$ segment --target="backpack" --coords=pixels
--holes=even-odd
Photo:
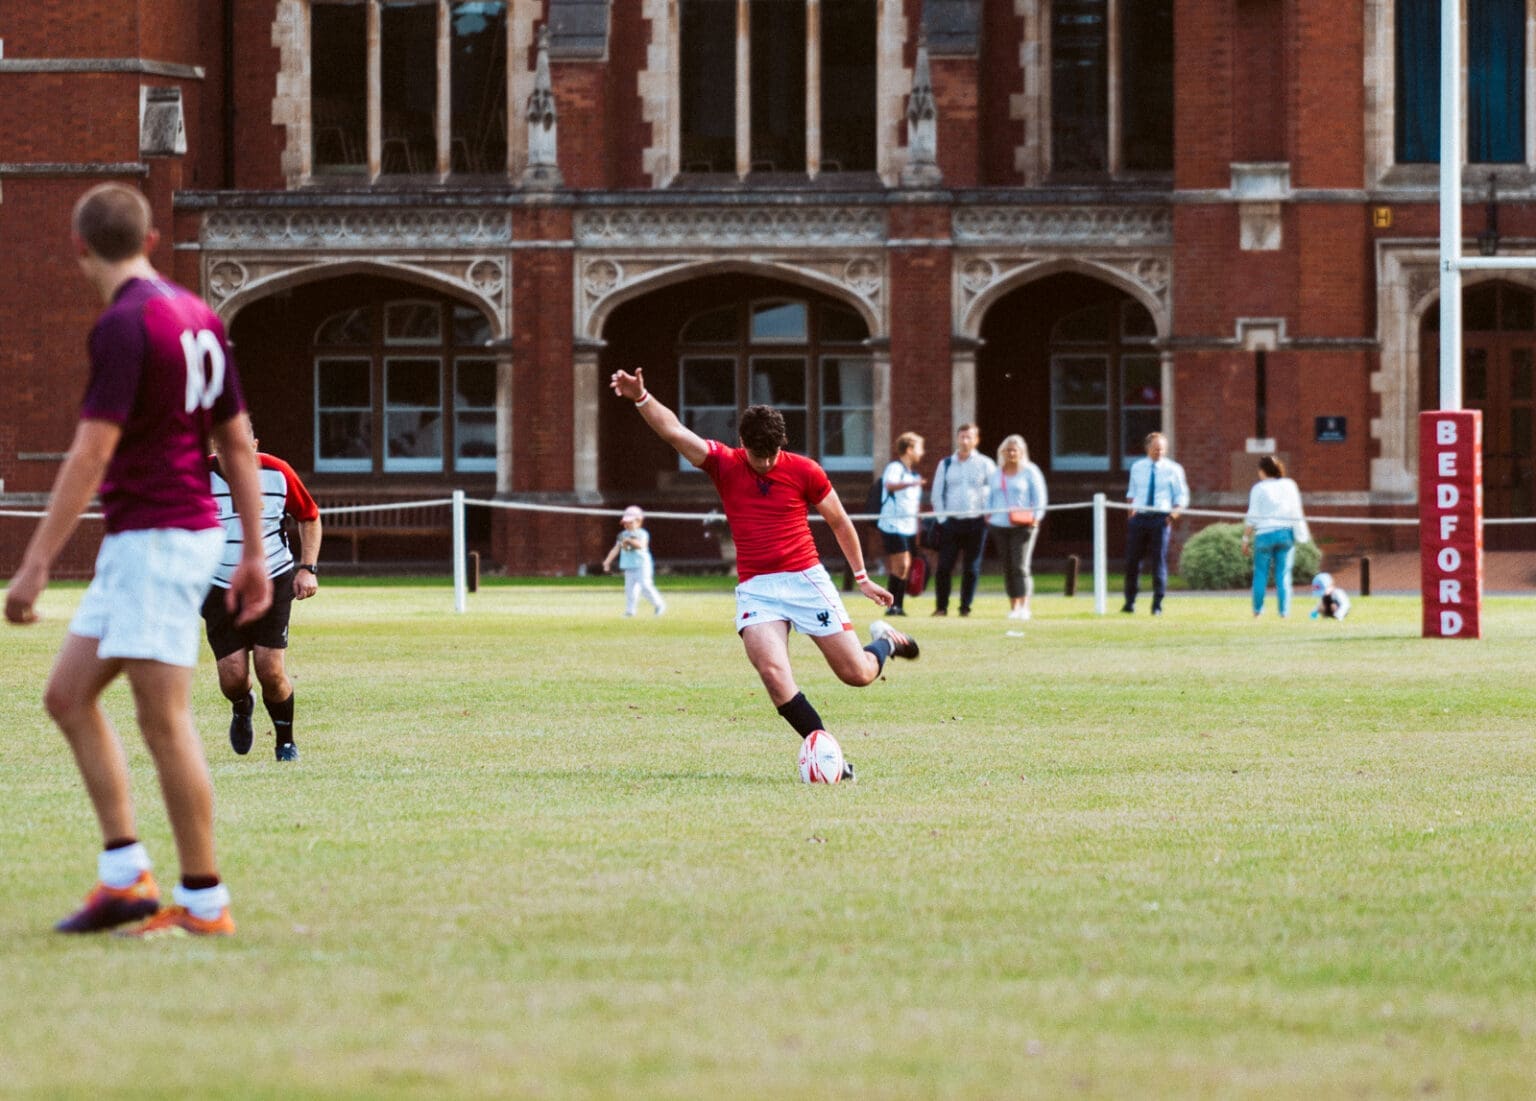
[[[882,511],[886,496],[886,491],[882,472],[882,476],[876,478],[868,488],[862,507],[863,514],[877,516]]]

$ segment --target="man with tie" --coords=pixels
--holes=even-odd
[[[1167,576],[1167,554],[1171,525],[1189,503],[1189,490],[1182,465],[1166,457],[1167,439],[1161,432],[1152,432],[1145,439],[1146,458],[1138,459],[1131,468],[1127,496],[1131,508],[1128,527],[1123,613],[1132,613],[1138,593],[1139,575],[1143,559],[1151,555],[1153,589],[1152,615],[1161,615]]]

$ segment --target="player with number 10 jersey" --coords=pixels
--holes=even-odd
[[[107,532],[154,529],[204,530],[220,526],[207,475],[206,454],[211,428],[244,410],[236,369],[228,353],[221,321],[202,300],[183,288],[160,278],[134,278],[125,283],[99,318],[90,335],[91,376],[81,410],[81,418],[110,421],[121,426],[123,435],[100,488]]]

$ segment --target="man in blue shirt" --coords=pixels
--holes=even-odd
[[[1153,590],[1152,615],[1161,615],[1167,577],[1167,553],[1171,526],[1189,502],[1189,490],[1182,465],[1166,457],[1167,439],[1161,432],[1153,432],[1145,438],[1146,458],[1138,459],[1131,468],[1127,496],[1131,508],[1128,525],[1123,613],[1132,613],[1138,593],[1139,575],[1143,559],[1151,555]]]

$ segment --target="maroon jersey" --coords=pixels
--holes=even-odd
[[[210,429],[243,411],[244,403],[221,321],[198,296],[166,280],[133,278],[124,284],[94,326],[89,341],[91,376],[81,407],[81,418],[113,422],[123,431],[99,491],[108,532],[162,528],[201,530],[219,526],[205,460]]]
[[[701,468],[710,476],[720,496],[737,550],[738,578],[741,583],[759,574],[806,570],[820,563],[807,512],[821,502],[833,489],[827,476],[817,462],[797,454],[782,451],[776,465],[766,476],[757,474],[750,466],[744,448],[732,449],[717,441],[708,440],[708,453]]]

